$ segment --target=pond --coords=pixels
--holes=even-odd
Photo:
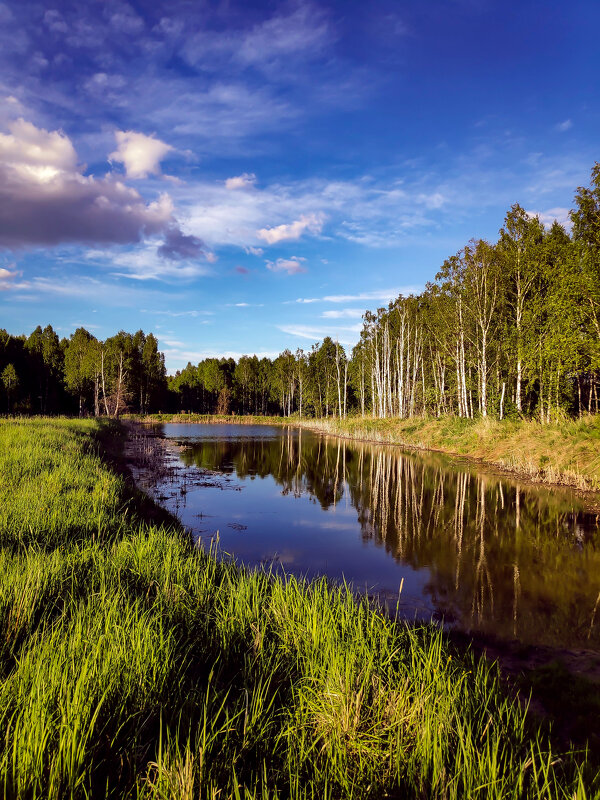
[[[406,618],[437,619],[468,632],[480,632],[526,643],[600,650],[600,531],[598,515],[587,513],[575,492],[526,485],[440,454],[407,452],[398,447],[346,441],[291,427],[240,425],[164,424],[157,433],[182,445],[176,456],[178,468],[151,487],[152,494],[207,546],[217,535],[221,551],[250,566],[262,565],[309,578],[321,575],[351,583],[356,590],[379,596]]]

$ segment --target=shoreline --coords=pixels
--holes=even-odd
[[[411,420],[358,418],[316,420],[280,417],[183,414],[137,416],[127,417],[142,424],[220,424],[288,426],[311,431],[317,434],[336,437],[345,440],[380,445],[392,445],[409,451],[437,453],[513,479],[533,486],[571,490],[585,505],[587,511],[600,514],[600,455],[586,453],[591,463],[597,460],[596,474],[587,474],[552,463],[553,452],[551,446],[538,448],[536,465],[532,458],[525,459],[516,455],[520,431],[526,433],[522,447],[532,444],[531,429],[536,423],[528,422],[516,423],[491,420],[462,420],[459,424],[471,438],[483,438],[478,428],[484,431],[484,441],[469,442],[466,446],[457,436],[447,437],[448,445],[444,447],[438,435],[435,441],[425,442],[409,436],[429,426],[439,426],[445,422],[452,424],[455,420],[415,418]],[[490,433],[503,428],[517,435],[505,454],[505,458],[480,455],[481,448],[499,446]],[[555,435],[562,439],[562,446],[569,446],[569,436],[556,427],[539,425],[535,433]],[[593,422],[600,435],[600,419],[593,418]],[[592,436],[584,444],[593,451]],[[424,431],[431,436],[440,432]],[[597,449],[600,454],[600,440]]]

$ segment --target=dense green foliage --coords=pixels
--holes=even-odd
[[[144,526],[135,499],[97,454],[103,427],[94,421],[0,421],[0,561],[0,625],[2,629],[0,696],[0,784],[4,797],[35,798],[95,797],[134,798],[335,798],[598,797],[598,780],[583,754],[558,757],[522,707],[504,696],[495,670],[469,656],[452,654],[439,630],[396,623],[324,582],[308,585],[248,572],[200,551],[178,531]]]
[[[122,331],[102,343],[83,328],[78,328],[69,339],[60,339],[49,324],[43,329],[39,326],[28,336],[12,336],[0,329],[0,393],[4,390],[0,401],[2,410],[29,414],[40,413],[44,414],[71,413],[117,416],[125,410],[134,410],[143,413],[160,409],[166,400],[167,389],[164,356],[158,350],[158,342],[152,333],[146,335],[141,330],[132,335]]]

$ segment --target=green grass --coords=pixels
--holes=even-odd
[[[600,796],[600,777],[584,752],[557,752],[525,709],[503,691],[496,668],[452,649],[438,629],[395,622],[355,599],[350,591],[320,581],[309,584],[248,571],[197,549],[179,529],[146,525],[136,498],[102,458],[104,430],[98,423],[57,420],[0,421],[0,628],[0,790],[4,798],[260,799],[289,798],[583,798]]]
[[[584,490],[600,491],[600,415],[586,415],[580,420],[567,420],[546,425],[527,420],[465,419],[448,416],[438,418],[432,417],[403,420],[394,418],[382,419],[356,417],[345,419],[305,420],[303,426],[320,432],[377,442],[398,444],[415,448],[438,450],[446,453],[474,458],[509,471],[521,474],[536,482],[567,485]]]
[[[293,418],[282,417],[278,416],[247,415],[203,414],[188,412],[180,412],[178,413],[161,413],[142,415],[131,414],[125,416],[127,418],[150,423],[201,423],[206,424],[223,423],[245,425],[251,425],[260,424],[264,425],[283,424],[289,424],[293,422]]]

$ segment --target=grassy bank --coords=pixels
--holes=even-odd
[[[304,426],[318,431],[357,439],[399,444],[405,446],[437,450],[451,454],[474,458],[509,471],[521,474],[536,482],[568,485],[583,490],[600,491],[600,415],[586,415],[582,419],[545,425],[532,421],[495,420],[490,418],[472,420],[450,417],[403,420],[391,419],[349,418],[345,420],[306,420]]]
[[[557,753],[526,711],[503,693],[495,669],[452,651],[437,629],[396,624],[343,591],[319,582],[309,585],[248,572],[199,551],[178,529],[146,525],[137,498],[103,460],[104,437],[117,435],[117,429],[90,422],[37,420],[0,423],[0,624],[2,630],[0,660],[0,789],[6,798],[112,797],[117,798],[261,798],[583,798],[600,796],[600,778],[582,753]]]
[[[151,414],[142,416],[138,415],[127,415],[126,418],[149,423],[187,423],[216,424],[223,423],[245,425],[263,425],[288,424],[292,421],[290,418],[275,416],[249,415],[200,414],[180,412],[181,413],[163,413]]]

